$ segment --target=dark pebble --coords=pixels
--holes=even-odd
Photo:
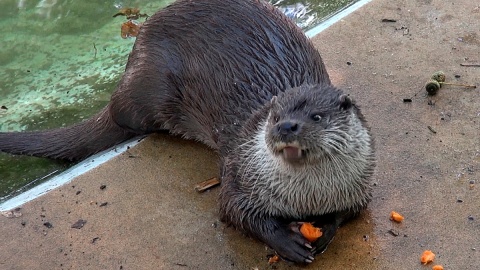
[[[106,185],[101,185],[100,188],[102,190],[104,190],[106,187]]]
[[[80,219],[72,225],[71,228],[80,229],[85,225],[87,221],[85,220]]]
[[[44,226],[48,228],[53,228],[53,226],[50,222],[46,222],[42,224],[44,225]]]
[[[394,236],[395,236],[395,237],[399,235],[399,232],[393,229],[389,229],[391,230],[388,230],[388,234],[389,233]]]

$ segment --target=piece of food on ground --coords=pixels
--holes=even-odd
[[[390,219],[393,221],[397,222],[398,223],[402,222],[404,219],[404,217],[397,212],[393,211],[392,211],[390,215]]]
[[[280,259],[281,258],[277,255],[273,255],[275,256],[270,257],[268,263],[271,264],[277,263]]]
[[[422,255],[420,259],[422,264],[426,265],[427,264],[433,261],[435,257],[435,254],[430,250],[425,250]]]

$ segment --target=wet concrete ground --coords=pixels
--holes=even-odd
[[[282,262],[269,266],[266,258],[273,253],[263,245],[218,222],[216,202],[218,188],[202,194],[194,192],[194,184],[217,175],[216,156],[203,146],[164,135],[151,136],[129,151],[58,189],[23,206],[21,210],[22,216],[15,218],[0,217],[0,230],[3,242],[0,246],[0,269],[297,269],[431,269],[433,264],[422,266],[418,258],[426,248],[437,254],[434,263],[443,265],[445,269],[478,269],[480,260],[480,89],[467,89],[451,86],[443,87],[435,97],[425,96],[424,85],[434,71],[443,70],[447,75],[447,81],[480,85],[480,67],[465,67],[462,63],[480,63],[480,4],[475,1],[399,1],[375,0],[312,39],[322,54],[335,84],[349,91],[361,106],[372,128],[376,141],[378,164],[374,178],[375,186],[373,200],[364,214],[340,229],[335,239],[324,254],[317,256],[314,263],[306,267],[293,266]],[[397,225],[388,219],[392,209],[406,216],[403,223]],[[87,221],[81,229],[70,227],[80,219]]]

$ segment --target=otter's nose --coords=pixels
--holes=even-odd
[[[278,134],[286,136],[287,135],[295,135],[299,133],[300,131],[300,126],[298,123],[291,121],[287,121],[277,124],[277,130]]]

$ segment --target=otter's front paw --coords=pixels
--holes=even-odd
[[[281,258],[287,261],[298,263],[311,263],[314,259],[311,245],[302,235],[299,230],[301,223],[296,222],[286,223],[269,221],[273,223],[271,223],[268,230],[264,231],[260,238],[270,247],[276,251]]]

